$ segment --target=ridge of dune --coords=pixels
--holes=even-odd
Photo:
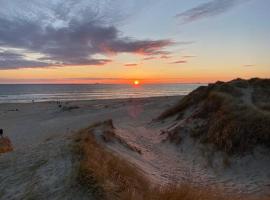
[[[172,127],[165,128],[168,135],[168,139],[180,139],[181,135],[188,134],[193,138],[197,138],[200,142],[213,144],[216,148],[230,154],[242,154],[251,151],[259,145],[270,149],[270,79],[253,79],[247,80],[238,79],[228,82],[219,82],[200,87],[186,96],[175,105],[162,113],[157,119],[160,121],[174,118]]]

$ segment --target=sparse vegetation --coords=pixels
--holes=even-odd
[[[93,127],[98,126],[96,124],[77,133],[75,139],[74,151],[79,158],[78,181],[81,186],[82,186],[97,199],[122,200],[214,200],[218,199],[222,200],[229,199],[238,199],[231,196],[229,197],[224,194],[221,189],[211,189],[208,187],[197,187],[189,183],[186,184],[162,186],[158,187],[149,182],[146,176],[137,168],[127,161],[122,159],[109,150],[107,150],[105,146],[98,142],[93,132]],[[239,198],[243,200],[248,198]]]
[[[137,171],[134,166],[122,159],[121,159],[108,150],[98,142],[92,132],[93,125],[92,127],[83,130],[78,133],[75,140],[75,151],[80,158],[80,165],[78,175],[78,179],[79,183],[86,187],[96,198],[101,199],[144,199],[144,196],[148,193],[150,189],[150,185],[148,181],[144,178],[142,174]]]
[[[182,131],[182,127],[176,127],[176,128],[169,131],[164,132],[163,134],[167,134],[167,138],[163,141],[166,141],[168,140],[172,143],[179,144],[181,143],[183,138],[182,139],[181,134],[178,134]]]
[[[128,142],[118,135],[115,134],[115,127],[114,127],[112,119],[110,119],[105,121],[97,123],[91,126],[94,130],[95,127],[102,127],[103,131],[102,130],[102,134],[100,134],[100,137],[105,143],[116,142],[122,145],[128,149],[135,152],[140,154],[142,153],[140,149],[134,146],[129,144]]]
[[[183,115],[182,111],[191,106],[195,104],[201,100],[207,97],[209,91],[207,87],[203,86],[200,87],[192,92],[188,95],[183,98],[180,102],[171,108],[170,108],[161,114],[157,119],[158,120],[162,120],[176,115],[180,116],[177,118],[181,118]]]
[[[11,143],[10,139],[6,137],[2,137],[1,139],[0,137],[0,154],[8,152],[13,151],[12,143]]]
[[[270,106],[270,79],[255,79],[245,80],[237,79],[227,83],[220,82],[204,87],[199,88],[182,99],[177,105],[161,114],[158,118],[159,120],[178,115],[177,120],[184,119],[190,119],[186,127],[190,129],[190,136],[199,138],[201,142],[214,144],[219,149],[229,154],[241,154],[251,150],[257,145],[262,145],[270,148],[270,114],[269,110]],[[204,122],[198,125],[198,121]]]

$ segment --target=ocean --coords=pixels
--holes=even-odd
[[[4,84],[0,86],[0,103],[29,103],[33,100],[36,102],[59,101],[68,101],[85,100],[108,99],[133,98],[149,97],[166,96],[170,96],[185,95],[189,93],[193,90],[202,85],[203,84],[147,84],[134,87],[135,86],[129,85],[105,84],[20,84],[16,85],[12,84]]]

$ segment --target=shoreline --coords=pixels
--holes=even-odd
[[[136,100],[153,99],[170,98],[181,98],[187,95],[169,95],[167,96],[156,96],[142,97],[118,98],[104,98],[98,99],[80,100],[65,100],[61,101],[57,100],[49,101],[35,101],[34,103],[30,101],[28,102],[8,102],[0,103],[0,106],[3,105],[23,104],[35,104],[50,103],[54,103],[58,102],[65,103],[71,103],[80,102],[78,103],[85,102],[103,101],[113,101],[130,100]]]

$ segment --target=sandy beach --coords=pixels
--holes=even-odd
[[[80,101],[58,103],[54,102],[23,104],[0,104],[0,125],[4,130],[5,135],[9,137],[12,142],[14,151],[0,156],[0,196],[16,199],[24,197],[28,195],[27,191],[34,185],[34,189],[30,190],[32,195],[40,195],[45,199],[53,195],[55,199],[59,198],[76,199],[73,195],[75,190],[79,194],[75,187],[70,191],[70,184],[74,181],[73,172],[75,163],[70,152],[70,145],[73,133],[94,123],[112,119],[113,123],[116,128],[116,134],[131,147],[139,152],[128,149],[119,143],[108,144],[109,149],[129,161],[141,170],[154,184],[161,185],[188,181],[198,185],[210,185],[221,188],[227,192],[232,192],[242,194],[264,194],[269,188],[270,173],[269,171],[270,161],[269,157],[262,159],[262,152],[241,158],[235,158],[230,168],[225,169],[218,158],[221,154],[217,154],[213,166],[209,166],[203,154],[203,150],[199,144],[191,140],[187,140],[183,145],[178,146],[163,142],[164,138],[162,130],[169,122],[159,123],[152,123],[153,119],[157,117],[164,109],[169,108],[182,98],[181,96],[174,97],[162,97],[135,99]],[[83,199],[83,192],[78,199]],[[43,193],[44,189],[50,192]]]
[[[11,139],[15,149],[19,149],[28,146],[35,146],[51,138],[66,136],[73,132],[75,132],[82,128],[84,128],[95,122],[102,121],[108,119],[113,119],[118,124],[133,124],[135,128],[137,123],[142,123],[149,122],[167,107],[172,105],[182,97],[155,97],[153,98],[130,99],[108,100],[76,101],[72,102],[62,102],[61,107],[55,102],[34,103],[10,104],[0,104],[0,125],[4,130],[6,135]]]
[[[4,129],[4,135],[9,137],[13,145],[14,151],[0,156],[0,197],[4,199],[23,199],[32,197],[35,194],[33,198],[39,198],[46,199],[52,197],[55,199],[77,199],[84,199],[84,195],[76,190],[76,195],[74,195],[74,190],[70,190],[70,184],[74,182],[74,178],[72,172],[75,167],[70,151],[71,136],[77,131],[90,125],[97,122],[112,118],[119,127],[128,125],[134,127],[141,126],[146,122],[150,122],[152,118],[158,114],[165,107],[170,106],[182,97],[161,97],[159,98],[132,99],[83,101],[67,102],[61,103],[61,108],[57,102],[52,102],[24,104],[0,104],[0,116],[1,128]],[[65,108],[71,108],[76,106],[76,109],[66,110]],[[87,195],[85,199],[89,199]]]

